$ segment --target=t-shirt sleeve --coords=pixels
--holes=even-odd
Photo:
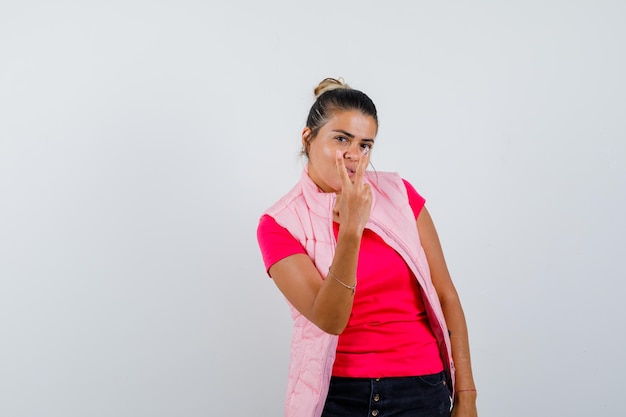
[[[257,238],[267,272],[270,267],[277,262],[289,256],[296,254],[307,254],[301,243],[285,228],[279,225],[274,218],[268,215],[263,215],[260,220],[257,230]]]
[[[403,181],[407,190],[408,197],[410,205],[413,211],[415,218],[417,219],[419,214],[424,206],[425,204],[425,200],[416,190],[409,182],[403,179]]]

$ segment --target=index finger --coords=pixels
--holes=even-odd
[[[351,181],[348,175],[346,165],[345,167],[345,162],[342,154],[341,151],[337,150],[336,153],[336,166],[343,183],[346,185],[351,183]]]

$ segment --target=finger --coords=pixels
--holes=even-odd
[[[349,184],[351,183],[350,179],[348,175],[343,156],[341,152],[342,151],[337,150],[336,153],[336,166],[339,174],[344,184],[344,185]]]
[[[368,164],[369,159],[368,155],[363,155],[359,160],[359,161],[356,168],[355,179],[355,184],[362,184],[364,175],[365,172]]]

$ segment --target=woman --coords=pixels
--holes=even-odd
[[[324,79],[315,90],[316,100],[311,109],[302,133],[303,154],[308,160],[299,183],[261,217],[257,234],[267,271],[290,304],[294,323],[285,415],[290,417],[381,416],[476,416],[476,391],[472,375],[466,323],[459,299],[448,272],[435,227],[421,197],[410,184],[395,174],[366,171],[378,129],[377,110],[368,96],[335,79]]]

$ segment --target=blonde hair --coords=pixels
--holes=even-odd
[[[351,87],[347,84],[345,82],[342,78],[337,79],[333,78],[325,78],[315,87],[314,91],[314,95],[316,99],[325,92],[330,91],[337,89],[350,89]]]

